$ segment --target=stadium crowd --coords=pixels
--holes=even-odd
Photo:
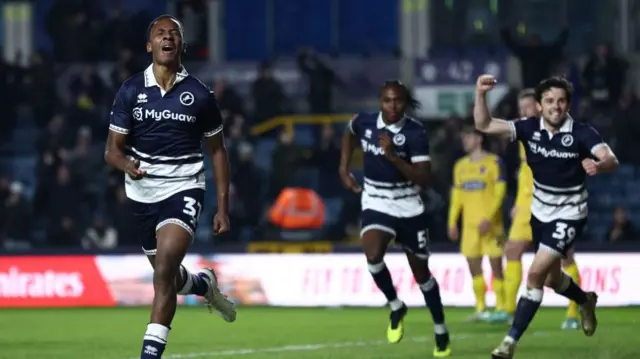
[[[0,174],[0,242],[6,250],[43,246],[109,249],[119,246],[137,245],[137,240],[129,235],[132,225],[121,174],[108,170],[103,160],[104,141],[107,135],[109,107],[120,84],[131,75],[145,68],[148,60],[143,51],[143,39],[131,38],[130,33],[144,33],[149,20],[143,13],[128,19],[118,6],[113,6],[106,20],[96,15],[102,12],[89,2],[79,7],[58,0],[51,11],[47,25],[54,47],[53,53],[33,53],[24,67],[21,59],[0,62],[0,105],[4,110],[4,118],[0,125],[0,155],[5,158],[16,157],[15,148],[6,144],[30,140],[38,156],[33,179],[27,181],[10,166],[5,166]],[[224,119],[225,133],[232,166],[232,223],[235,228],[255,228],[262,224],[265,210],[283,188],[291,184],[297,171],[303,167],[317,168],[323,178],[331,179],[320,183],[322,195],[344,198],[336,238],[354,233],[357,217],[358,201],[340,189],[336,168],[339,157],[339,134],[334,127],[326,126],[316,134],[320,137],[317,148],[298,148],[292,134],[281,133],[271,156],[271,173],[265,173],[254,161],[254,139],[249,135],[251,126],[289,112],[291,108],[281,84],[274,78],[269,61],[258,64],[260,77],[252,84],[251,98],[244,98],[223,80],[206,79],[214,90]],[[622,163],[632,166],[640,166],[640,121],[640,102],[630,86],[625,85],[628,64],[606,45],[598,45],[582,67],[573,62],[550,58],[548,54],[561,48],[569,35],[565,30],[553,44],[542,44],[537,37],[526,43],[519,43],[503,31],[504,43],[521,62],[523,84],[530,86],[549,74],[560,73],[567,75],[577,88],[572,113],[575,118],[592,123],[613,146]],[[453,165],[463,154],[459,133],[470,115],[441,120],[430,132],[436,185],[425,194],[435,216],[444,216]],[[308,107],[311,113],[320,114],[332,113],[332,87],[341,81],[310,49],[302,49],[297,62],[309,81]],[[611,227],[595,240],[616,242],[634,238],[634,230],[625,207],[613,202],[599,221]],[[60,92],[56,65],[65,62],[82,63],[83,70]],[[504,142],[492,141],[489,146],[492,151],[504,156],[509,173],[515,173],[518,165],[517,151]],[[516,98],[513,94],[503,100],[495,111],[500,117],[517,118]],[[98,60],[115,62],[114,70],[106,77],[99,74],[95,65]],[[16,132],[30,132],[36,136],[16,138]],[[511,194],[515,191],[515,178],[511,177]],[[193,15],[193,8],[187,7],[185,16]]]

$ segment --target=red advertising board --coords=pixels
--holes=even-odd
[[[115,302],[110,293],[96,264],[94,256],[44,256],[26,257],[0,257],[0,307],[68,307],[91,306],[114,306]]]

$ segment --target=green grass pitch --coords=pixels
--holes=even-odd
[[[401,343],[393,345],[385,343],[385,332],[387,324],[387,310],[383,308],[302,309],[294,308],[239,308],[237,323],[227,324],[215,314],[209,314],[205,308],[183,307],[178,309],[164,359],[233,358],[259,359],[268,358],[301,359],[340,358],[357,359],[430,358],[432,350],[432,326],[426,308],[411,308],[407,318],[405,337]],[[138,359],[143,334],[149,313],[149,308],[109,308],[105,309],[21,309],[0,311],[0,359]],[[565,310],[542,308],[519,345],[516,355],[516,359],[640,359],[640,345],[637,339],[640,317],[640,308],[599,309],[599,327],[594,337],[586,338],[581,331],[563,331],[559,329]],[[446,312],[452,337],[453,358],[465,359],[490,358],[490,351],[497,345],[508,329],[505,324],[464,323],[464,318],[471,313],[469,309],[450,309]]]

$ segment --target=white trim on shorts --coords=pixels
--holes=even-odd
[[[396,235],[396,231],[392,228],[379,224],[370,224],[361,229],[360,235],[361,239],[365,233],[370,230],[379,230],[385,232],[394,236],[394,239]]]
[[[549,246],[542,243],[540,243],[538,247],[538,250],[543,250],[559,258],[564,258],[564,256],[560,252],[553,248]]]
[[[191,227],[183,221],[179,219],[175,218],[169,218],[164,220],[157,225],[155,230],[156,232],[162,227],[165,225],[170,224],[174,224],[179,226],[186,230],[190,235],[193,242],[193,239],[195,234]],[[142,249],[145,255],[152,256],[156,255],[157,251],[157,249],[150,250],[146,250],[143,246]]]

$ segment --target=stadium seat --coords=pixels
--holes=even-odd
[[[37,156],[33,155],[34,156],[22,156],[14,157],[12,169],[13,179],[20,182],[25,186],[25,190],[27,190],[35,188],[37,165],[38,160]]]
[[[255,159],[254,159],[256,166],[262,169],[267,172],[270,172],[271,168],[271,155],[276,146],[276,140],[272,139],[260,139],[256,144],[254,154],[255,152]]]
[[[301,168],[296,171],[292,185],[292,186],[308,188],[318,191],[319,183],[319,174],[317,169],[311,168]]]
[[[343,203],[343,199],[339,198],[324,198],[323,200],[325,204],[325,226],[331,226],[335,224],[339,219]]]
[[[299,125],[295,127],[295,134],[294,141],[296,145],[306,147],[311,147],[315,145],[317,141],[317,133],[319,132],[319,128],[309,125]]]

